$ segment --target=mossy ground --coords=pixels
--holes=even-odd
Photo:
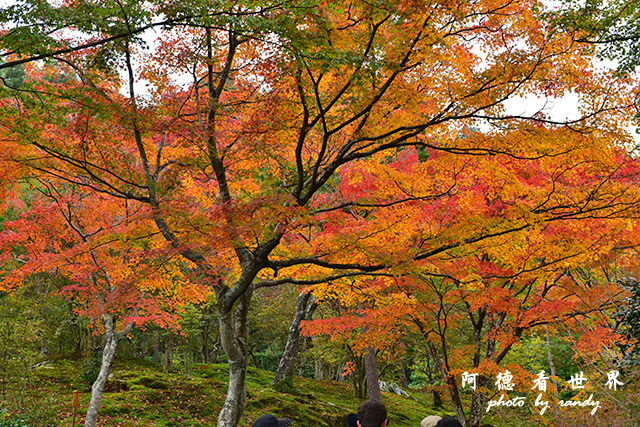
[[[97,423],[101,427],[149,426],[178,427],[215,426],[218,414],[224,401],[227,384],[227,366],[223,364],[197,364],[192,366],[188,376],[183,372],[163,372],[159,366],[134,360],[121,360],[114,365],[113,374],[121,391],[104,393]],[[247,378],[248,400],[244,415],[239,425],[245,427],[262,414],[269,413],[293,419],[295,427],[345,427],[347,413],[355,412],[360,402],[354,395],[350,385],[333,381],[321,381],[295,377],[292,388],[276,392],[271,385],[274,373],[249,367]],[[82,365],[80,361],[60,360],[36,369],[35,377],[29,377],[30,390],[23,394],[21,387],[7,388],[8,394],[4,398],[0,393],[0,425],[38,427],[72,426],[71,402],[73,390],[80,390],[80,407],[75,426],[82,426],[91,392],[82,379]],[[629,414],[609,405],[599,410],[597,418],[580,408],[568,408],[555,421],[550,411],[541,418],[537,409],[529,406],[524,408],[505,408],[492,410],[482,421],[500,427],[509,427],[601,425],[622,426],[640,425],[624,418]],[[432,393],[426,390],[410,390],[410,399],[385,392],[383,396],[388,409],[391,426],[418,427],[422,418],[427,415],[452,415],[451,406],[445,393],[443,401],[444,410],[432,409]],[[465,407],[469,407],[469,393],[463,396]],[[27,420],[26,424],[10,424],[18,419]]]
[[[223,364],[197,364],[191,367],[189,377],[183,372],[164,372],[154,365],[129,360],[116,363],[112,371],[115,379],[126,385],[127,391],[104,393],[99,414],[100,427],[125,426],[160,426],[167,427],[190,426],[213,426],[224,401],[227,382],[227,366]],[[354,395],[350,385],[332,381],[321,381],[295,377],[295,393],[286,393],[273,390],[271,384],[274,373],[250,367],[247,376],[248,402],[240,426],[250,426],[258,416],[268,413],[291,418],[297,427],[336,426],[345,427],[346,415],[357,410],[360,401]],[[90,390],[81,382],[81,363],[67,360],[62,360],[37,370],[39,387],[36,393],[41,393],[56,410],[60,426],[70,426],[72,422],[71,402],[73,389],[80,390],[80,408],[76,423],[81,426],[90,396]],[[423,416],[444,412],[432,410],[430,396],[427,392],[412,392],[411,399],[386,393],[384,397],[392,426],[419,426]]]

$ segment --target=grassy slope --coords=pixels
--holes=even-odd
[[[227,377],[227,368],[225,364],[194,365],[188,378],[182,373],[166,373],[153,366],[128,361],[117,363],[113,370],[115,379],[125,381],[129,390],[104,394],[100,411],[99,423],[100,427],[123,426],[206,426],[215,425],[215,420],[224,400]],[[263,413],[272,413],[280,417],[289,416],[297,427],[326,426],[346,426],[345,418],[348,413],[356,411],[360,401],[354,397],[350,386],[336,382],[296,378],[297,394],[278,393],[271,388],[272,372],[249,368],[247,381],[249,402],[240,426],[250,426],[253,420]],[[69,361],[59,361],[52,366],[40,368],[38,374],[42,393],[55,397],[53,404],[64,426],[71,426],[71,394],[74,389],[81,390],[81,407],[77,422],[82,420],[88,404],[90,394],[86,386],[81,385],[79,371],[81,364]],[[411,399],[385,393],[384,397],[392,426],[407,426],[417,427],[424,416],[436,413],[430,406],[426,393],[416,392]]]

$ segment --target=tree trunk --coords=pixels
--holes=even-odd
[[[308,357],[309,356],[308,351],[310,347],[311,343],[311,337],[301,337],[298,353],[299,356],[297,360],[296,366],[297,372],[297,376],[302,377],[308,377],[307,367]]]
[[[558,390],[558,386],[556,378],[556,372],[551,349],[549,332],[547,327],[545,327],[546,335],[546,340],[547,354],[548,360],[550,367],[550,374],[551,380],[555,388],[554,394],[557,400],[559,400]],[[554,404],[553,411],[554,417],[558,418],[558,406]]]
[[[233,306],[225,301],[226,287],[217,291],[218,301],[220,336],[222,346],[227,356],[229,367],[229,380],[226,398],[218,418],[217,427],[236,427],[246,406],[246,376],[248,356],[248,339],[247,316],[252,293],[249,289],[238,299],[235,320],[233,314]]]
[[[442,397],[439,390],[438,390],[434,388],[432,391],[433,403],[433,408],[438,409],[442,408]]]
[[[209,353],[210,354],[208,343],[209,340],[208,327],[206,324],[202,326],[201,331],[202,347],[201,349],[202,363],[210,363]]]
[[[187,346],[183,346],[179,354],[180,356],[180,363],[182,367],[184,373],[184,377],[189,380],[191,372],[192,355],[190,351]]]
[[[382,402],[382,397],[379,384],[379,378],[376,361],[375,350],[372,346],[367,347],[363,356],[367,390],[368,399]],[[361,330],[361,333],[366,334],[369,325],[364,325]],[[365,315],[363,311],[360,315],[361,317]]]
[[[447,384],[454,409],[457,418],[464,427],[467,425],[463,407],[456,382],[454,376],[450,374],[445,364],[441,361],[436,348],[431,339],[428,332],[423,328],[421,324],[417,324],[422,334],[426,341],[427,347],[436,367],[439,369],[446,384]]]
[[[314,298],[307,292],[303,292],[297,297],[296,304],[296,311],[292,322],[289,329],[289,333],[286,345],[283,353],[280,359],[278,367],[272,384],[276,389],[280,389],[284,386],[290,388],[293,386],[292,381],[294,368],[300,344],[300,325],[302,320],[310,319],[317,306]]]
[[[323,380],[327,379],[325,364],[320,358],[316,358],[314,363],[315,369],[315,374],[314,378],[317,380]]]
[[[354,356],[355,364],[355,370],[353,374],[355,383],[354,388],[355,394],[358,399],[364,399],[366,390],[366,369],[364,365],[364,358],[361,356]]]
[[[160,344],[159,332],[157,328],[154,330],[153,337],[153,361],[156,366],[160,363],[160,352],[159,348]]]
[[[364,355],[364,361],[366,378],[368,395],[368,399],[377,401],[382,402],[382,397],[380,388],[379,383],[379,378],[376,359],[375,351],[373,347],[369,347],[367,351]]]
[[[484,414],[485,407],[487,400],[487,393],[477,390],[473,392],[470,411],[469,416],[469,425],[473,425],[480,424],[481,419]],[[483,376],[478,376],[477,389],[484,389],[487,385],[487,378]]]
[[[166,372],[172,371],[173,365],[173,339],[172,335],[165,335],[165,352],[163,362],[163,367]]]
[[[409,381],[407,375],[406,367],[404,362],[402,362],[399,367],[400,367],[400,382],[401,386],[405,389],[409,389]]]
[[[471,402],[471,407],[469,413],[469,425],[473,425],[480,424],[481,419],[484,414],[484,411],[487,400],[487,394],[482,391],[487,385],[488,382],[486,377],[479,375],[477,381],[476,388],[473,392]],[[474,318],[472,311],[469,311],[469,315],[474,328],[474,338],[475,350],[473,362],[473,367],[478,368],[480,363],[482,346],[482,332],[486,315],[486,309],[481,309],[477,311],[477,318]]]
[[[466,420],[463,407],[456,382],[454,376],[447,373],[445,380],[448,386],[452,402],[453,407],[456,414],[456,418],[459,420],[463,427],[466,427]]]
[[[105,337],[105,342],[103,350],[100,372],[92,387],[92,393],[85,421],[85,427],[95,427],[96,425],[98,411],[102,396],[103,391],[107,381],[117,348],[119,337],[115,331],[115,327],[112,315],[104,315]]]

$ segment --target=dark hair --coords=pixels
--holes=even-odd
[[[274,415],[270,414],[265,414],[260,417],[253,423],[252,427],[287,427],[292,425],[291,419],[287,418],[278,419]]]
[[[387,418],[387,410],[383,403],[375,400],[368,400],[363,402],[358,409],[358,420],[360,423],[361,427],[381,427],[384,422]]]
[[[462,425],[456,418],[452,417],[448,417],[441,419],[436,425],[436,427],[462,427]]]
[[[253,423],[252,427],[277,427],[278,425],[278,420],[274,415],[270,414],[266,414],[261,416]]]

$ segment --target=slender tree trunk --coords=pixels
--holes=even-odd
[[[315,369],[315,379],[318,380],[323,380],[325,379],[325,375],[324,364],[319,358],[316,358],[315,361],[314,365]]]
[[[363,356],[367,390],[368,399],[382,402],[382,397],[379,384],[379,377],[375,353],[375,348],[368,346]],[[368,329],[368,325],[365,325],[360,332],[366,333]],[[360,315],[364,317],[364,314]]]
[[[404,389],[408,389],[409,387],[409,381],[407,375],[406,367],[404,362],[402,362],[399,367],[400,367],[400,381],[401,385]]]
[[[484,413],[486,403],[488,399],[486,393],[477,389],[483,390],[487,384],[487,378],[484,376],[478,376],[477,387],[472,394],[471,407],[469,413],[469,425],[474,425],[479,424]],[[470,309],[469,315],[474,328],[474,340],[475,350],[473,362],[473,367],[477,369],[480,363],[482,346],[482,334],[486,313],[486,309],[481,309],[477,311],[477,317],[474,318],[473,313]]]
[[[354,355],[354,359],[356,368],[353,374],[354,388],[355,394],[358,399],[364,399],[365,395],[366,387],[366,373],[364,363],[364,359],[362,356],[358,356]]]
[[[554,392],[556,399],[559,399],[558,392],[558,386],[556,378],[556,372],[551,350],[550,339],[549,333],[547,327],[545,327],[546,335],[546,340],[547,354],[548,360],[550,367],[550,374],[551,380],[555,388],[555,392]],[[554,404],[553,411],[554,417],[558,417],[558,406]]]
[[[202,347],[201,349],[202,363],[210,363],[209,360],[209,352],[210,354],[208,343],[209,338],[208,331],[208,327],[205,323],[202,328],[201,331]]]
[[[112,315],[104,315],[105,337],[105,342],[103,350],[100,372],[92,387],[92,393],[85,421],[85,427],[95,427],[96,425],[98,411],[101,401],[103,391],[107,381],[117,348],[119,337],[115,331],[115,327]]]
[[[454,410],[456,414],[456,418],[459,420],[463,427],[466,427],[467,423],[458,388],[454,376],[450,374],[445,363],[441,361],[438,352],[429,335],[429,332],[425,330],[423,325],[419,322],[416,322],[426,342],[430,354],[436,366],[440,371],[444,380],[448,387]]]
[[[218,296],[220,339],[228,359],[229,369],[229,380],[226,399],[219,414],[217,427],[236,427],[246,406],[246,377],[248,357],[248,337],[247,318],[252,292],[248,289],[238,300],[235,316],[233,316],[233,307],[225,302],[226,287],[217,292]]]
[[[379,384],[379,378],[376,359],[375,351],[373,347],[369,347],[367,351],[364,355],[364,361],[368,395],[368,399],[377,401],[382,402],[382,396]]]
[[[479,424],[484,414],[485,407],[487,400],[487,394],[483,392],[475,390],[472,396],[471,406],[469,414],[469,425]],[[483,389],[487,384],[487,378],[483,376],[478,376],[477,388]]]
[[[165,342],[165,351],[163,363],[164,370],[168,372],[172,370],[173,366],[173,337],[170,335],[166,335]]]
[[[459,393],[459,391],[453,375],[446,373],[445,381],[449,389],[453,407],[456,414],[456,418],[459,420],[463,427],[466,427],[466,420],[464,410]]]
[[[158,329],[155,329],[153,335],[153,361],[156,366],[160,363],[160,349],[159,351],[160,343],[159,333]]]
[[[442,408],[442,398],[440,390],[437,389],[437,386],[433,386],[432,391],[433,404],[433,408],[438,409]],[[429,352],[427,352],[427,356],[426,360],[427,366],[427,376],[429,383],[434,383],[434,373],[432,369],[431,363],[433,362],[432,358]]]
[[[276,389],[280,385],[286,383],[292,384],[293,372],[300,345],[300,325],[302,320],[310,319],[317,306],[314,299],[309,292],[303,292],[297,297],[296,304],[296,311],[292,322],[289,329],[289,333],[286,345],[283,353],[280,359],[279,364],[272,384]]]
[[[309,350],[311,343],[311,337],[301,337],[298,353],[299,357],[298,358],[298,363],[296,363],[297,376],[302,377],[307,376],[307,363],[309,354]]]
[[[434,388],[432,391],[433,404],[433,408],[438,409],[442,408],[442,397],[439,390],[438,390]]]

